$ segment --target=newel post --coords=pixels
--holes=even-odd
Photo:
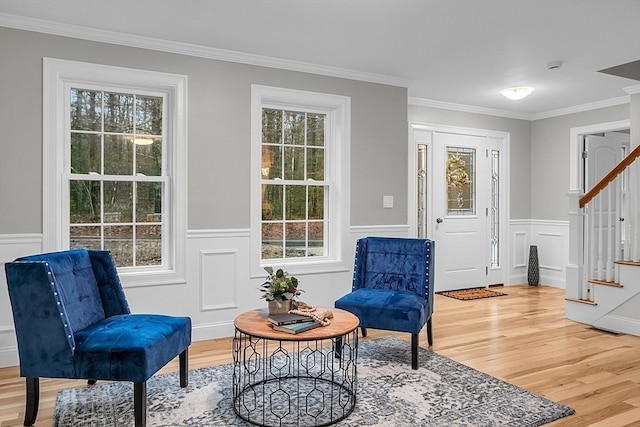
[[[569,199],[569,263],[566,267],[565,293],[566,297],[576,299],[584,299],[583,291],[584,271],[584,259],[583,255],[584,251],[584,210],[579,207],[579,199],[583,196],[583,192],[579,190],[572,190],[568,193]]]

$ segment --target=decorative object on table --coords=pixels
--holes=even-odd
[[[327,326],[331,323],[331,319],[334,317],[333,313],[330,309],[326,309],[321,311],[317,310],[317,308],[309,305],[303,302],[299,302],[297,309],[290,310],[290,313],[295,314],[306,316],[318,322],[322,326]]]
[[[297,323],[281,325],[272,325],[273,329],[281,332],[285,332],[291,334],[295,334],[307,331],[321,326],[320,322],[314,321],[307,321],[305,322]]]
[[[449,291],[445,291],[437,292],[436,294],[460,300],[473,300],[493,297],[504,296],[508,294],[484,288],[472,288],[470,289],[465,289]]]
[[[539,283],[539,267],[538,260],[537,245],[531,245],[529,253],[528,276],[528,284],[531,286],[537,286]]]
[[[306,322],[310,321],[310,317],[306,315],[297,314],[291,313],[279,313],[275,314],[268,314],[267,320],[273,324],[278,326],[299,323]]]
[[[425,325],[428,344],[433,345],[432,318],[434,299],[434,266],[435,244],[432,240],[411,238],[365,237],[358,240],[356,247],[352,292],[335,301],[335,307],[351,312],[358,317],[363,337],[369,328],[411,333],[412,354],[411,361],[412,369],[418,369],[418,335]]]
[[[292,309],[298,308],[295,299],[301,294],[302,290],[298,289],[299,282],[297,278],[289,274],[280,268],[274,272],[273,267],[264,267],[268,274],[266,280],[259,289],[262,293],[261,298],[265,299],[268,303],[270,314],[287,313]]]
[[[461,425],[489,425],[538,426],[574,414],[571,408],[461,364],[449,358],[419,347],[420,370],[405,370],[409,344],[396,336],[360,341],[358,348],[357,373],[358,387],[357,404],[351,414],[337,425],[341,427],[378,426],[413,427],[420,425],[440,426]],[[189,387],[183,389],[172,387],[178,378],[176,373],[157,375],[148,380],[148,425],[186,425],[244,427],[248,424],[234,413],[232,405],[232,389],[228,383],[233,374],[233,363],[193,370],[190,374]],[[92,386],[61,390],[56,401],[53,423],[55,427],[86,427],[100,425],[130,425],[133,418],[130,384],[114,382]],[[320,411],[327,401],[313,400],[311,408]],[[271,415],[265,422],[277,426],[280,420]],[[314,368],[320,369],[325,365],[315,364]],[[314,389],[307,391],[312,397]]]

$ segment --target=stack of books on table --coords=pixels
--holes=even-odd
[[[288,333],[295,334],[310,330],[320,326],[320,322],[314,321],[311,317],[294,314],[286,313],[284,314],[270,314],[267,319],[271,323],[274,330]]]

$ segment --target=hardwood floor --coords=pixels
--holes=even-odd
[[[432,350],[464,364],[551,399],[573,407],[576,411],[575,415],[556,421],[548,426],[605,427],[640,426],[640,337],[607,333],[564,319],[564,291],[546,286],[534,287],[521,285],[502,288],[507,296],[472,301],[461,301],[437,295],[433,320],[434,345]],[[17,366],[0,369],[0,427],[21,426],[24,414],[24,379],[20,378]],[[231,339],[225,338],[193,343],[190,349],[190,369],[231,362]],[[42,379],[40,405],[36,426],[51,426],[56,394],[59,389],[83,386],[85,381],[53,380]],[[386,331],[369,330],[367,340],[392,334]],[[172,361],[162,372],[178,370],[177,361]],[[419,343],[426,348],[426,334],[423,330]],[[405,339],[410,340],[409,334],[393,334]]]

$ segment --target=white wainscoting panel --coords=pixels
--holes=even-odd
[[[42,234],[22,234],[0,235],[0,342],[0,367],[10,366],[14,366],[18,365],[17,345],[12,314],[7,285],[4,264],[13,260],[19,257],[42,252]]]
[[[569,261],[569,225],[568,221],[531,220],[511,220],[510,225],[511,247],[512,257],[510,271],[510,284],[522,284],[528,282],[527,277],[529,258],[529,249],[532,244],[537,246],[539,268],[540,272],[540,284],[554,287],[565,288],[565,269]]]
[[[218,250],[200,250],[200,311],[208,311],[224,309],[238,309],[237,297],[238,271],[237,272],[238,258],[238,249],[231,249],[225,250],[222,249]]]
[[[510,239],[510,254],[509,277],[508,284],[518,284],[527,283],[528,250],[530,239],[530,220],[512,220],[509,225]]]
[[[149,311],[190,316],[192,320],[194,341],[232,336],[234,332],[233,321],[238,314],[245,311],[265,307],[258,288],[265,278],[250,278],[250,233],[248,229],[233,230],[190,230],[187,234],[187,284],[151,286],[124,289],[133,312]],[[564,267],[568,261],[568,222],[554,221],[515,220],[510,222],[510,240],[509,259],[505,261],[509,267],[509,284],[526,283],[529,244],[537,244],[541,268],[541,284],[564,287]],[[305,274],[300,277],[304,300],[320,307],[332,307],[335,299],[349,291],[351,287],[354,249],[358,238],[369,236],[408,237],[409,228],[405,225],[353,226],[350,230],[351,247],[345,249],[345,260],[351,269],[319,274]],[[0,274],[0,367],[18,365],[18,360],[14,329],[5,276]],[[21,256],[42,252],[42,236],[38,234],[0,235],[0,264]]]

